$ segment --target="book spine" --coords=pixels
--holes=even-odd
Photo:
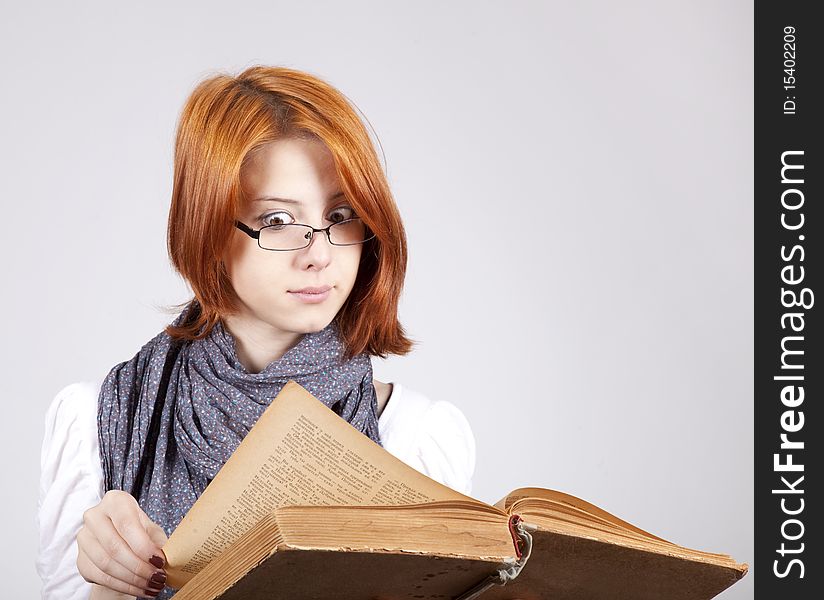
[[[473,600],[479,597],[487,590],[496,585],[500,586],[505,585],[516,578],[528,561],[532,548],[532,537],[518,515],[512,515],[509,520],[509,531],[512,536],[517,558],[516,564],[504,564],[499,567],[497,573],[489,576],[459,596],[454,600]]]
[[[530,557],[532,548],[532,537],[524,523],[519,515],[511,515],[509,522],[509,527],[518,560],[514,565],[504,565],[503,568],[499,569],[498,576],[500,580],[500,585],[504,585],[518,576]]]
[[[509,530],[513,540],[517,558],[520,560],[522,556],[522,550],[521,546],[525,543],[520,534],[518,525],[521,523],[521,519],[519,515],[511,515],[509,521]]]

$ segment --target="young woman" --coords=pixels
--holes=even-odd
[[[408,464],[462,493],[470,493],[476,453],[472,433],[461,411],[445,400],[433,401],[399,384],[374,381],[370,356],[404,355],[412,346],[396,316],[406,268],[406,243],[403,225],[365,127],[340,92],[318,78],[296,70],[258,66],[234,76],[221,75],[207,79],[194,90],[181,115],[176,141],[173,193],[168,225],[168,248],[173,265],[191,287],[194,296],[169,327],[145,344],[132,359],[118,364],[101,381],[73,384],[60,391],[48,410],[42,453],[39,510],[40,544],[37,564],[45,598],[132,597],[171,597],[174,591],[165,587],[163,543],[285,383],[292,378],[363,433]]]

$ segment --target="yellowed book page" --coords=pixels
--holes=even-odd
[[[307,549],[359,549],[373,551],[453,554],[488,560],[515,561],[515,548],[509,528],[509,517],[503,513],[466,511],[449,502],[435,502],[426,504],[389,507],[305,506],[284,507],[276,511],[278,531],[287,545]],[[306,522],[313,523],[313,527],[305,527]]]
[[[477,501],[431,479],[396,458],[353,427],[298,384],[292,381],[286,384],[176,529],[163,548],[168,564],[168,584],[179,588],[258,521],[277,507],[289,505],[400,505],[446,500]]]
[[[634,532],[639,535],[667,543],[669,542],[617,517],[601,508],[591,503],[567,493],[544,488],[532,487],[527,487],[514,490],[494,505],[511,513],[517,513],[521,505],[529,503],[530,499],[540,499],[569,505],[596,518],[602,519]]]

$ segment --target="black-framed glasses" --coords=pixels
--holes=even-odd
[[[347,246],[361,244],[376,236],[367,228],[360,218],[353,218],[334,223],[325,228],[315,228],[309,225],[296,223],[268,225],[256,231],[239,221],[235,221],[235,226],[252,238],[257,240],[259,247],[266,250],[277,251],[289,251],[302,249],[310,245],[315,232],[324,232],[332,245],[341,246]]]

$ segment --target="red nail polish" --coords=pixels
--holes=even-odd
[[[161,571],[156,571],[149,579],[149,587],[156,587],[156,585],[150,585],[153,584],[157,584],[164,585],[167,578],[167,574]]]
[[[150,563],[154,566],[158,568],[162,568],[165,566],[165,562],[163,558],[159,557],[160,556],[153,555],[149,560]]]

